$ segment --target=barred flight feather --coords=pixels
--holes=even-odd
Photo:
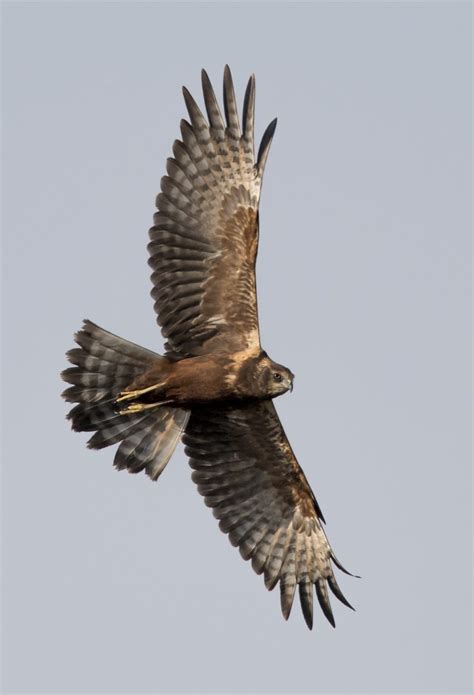
[[[243,112],[243,135],[241,130],[230,69],[226,67],[224,74],[224,122],[209,77],[202,72],[202,86],[208,121],[188,90],[182,89],[190,121],[181,120],[181,139],[174,142],[173,155],[167,162],[167,176],[163,177],[156,203],[158,209],[150,235],[149,253],[153,287],[152,295],[168,353],[182,358],[224,350],[231,352],[250,348],[259,349],[255,278],[255,263],[258,241],[258,209],[263,172],[276,122],[267,129],[256,162],[254,156],[254,132],[255,77],[251,77],[246,89]],[[186,313],[175,297],[188,285]]]
[[[160,475],[172,454],[189,418],[189,412],[182,409],[162,406],[153,410],[131,413],[120,413],[115,400],[119,393],[129,385],[150,366],[165,358],[110,333],[89,321],[85,321],[81,331],[76,334],[75,339],[80,348],[74,348],[67,353],[67,357],[74,366],[63,371],[62,378],[73,386],[64,391],[63,396],[67,401],[77,403],[67,415],[75,431],[95,432],[87,443],[90,448],[99,449],[120,443],[114,461],[116,468],[135,473],[144,470],[154,481]]]
[[[337,585],[331,565],[333,552],[322,527],[322,515],[307,481],[293,454],[271,400],[238,404],[223,404],[218,408],[214,406],[202,407],[193,410],[183,439],[193,472],[192,477],[207,506],[212,507],[221,530],[228,534],[230,542],[238,547],[243,558],[250,561],[256,574],[264,574],[265,585],[270,591],[280,582],[282,614],[288,619],[297,585],[304,618],[310,629],[313,623],[313,595],[315,591],[324,614],[331,624],[335,624],[327,589],[328,584],[335,596],[346,605],[351,607]]]

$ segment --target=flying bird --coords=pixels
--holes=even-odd
[[[114,467],[136,473],[143,471],[153,480],[158,480],[181,437],[193,471],[192,477],[225,534],[258,574],[262,574],[269,591],[279,584],[283,617],[288,619],[297,587],[307,627],[312,628],[314,590],[325,617],[335,626],[327,588],[343,603],[352,609],[336,582],[332,564],[349,574],[338,561],[324,532],[322,512],[288,441],[272,400],[292,389],[294,376],[289,369],[273,361],[260,344],[255,273],[259,231],[259,207],[262,179],[276,125],[276,119],[266,128],[255,158],[254,139],[255,78],[250,76],[245,93],[241,127],[230,69],[225,66],[223,90],[224,118],[206,71],[202,70],[202,86],[207,119],[187,89],[182,88],[190,120],[181,120],[181,139],[174,142],[173,157],[168,159],[148,244],[154,306],[165,342],[164,357],[115,335],[86,320],[74,339],[78,345],[66,354],[72,366],[61,373],[70,386],[62,393],[66,401],[76,404],[68,414],[73,430],[94,432],[87,445],[95,450],[119,443],[114,460]]]

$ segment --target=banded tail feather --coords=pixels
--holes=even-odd
[[[71,385],[61,394],[66,401],[76,404],[67,415],[74,431],[94,432],[87,444],[91,448],[100,449],[120,442],[114,460],[114,465],[118,470],[126,469],[133,474],[144,470],[151,479],[156,480],[168,462],[179,440],[189,418],[189,412],[182,409],[161,405],[154,408],[133,409],[120,407],[117,398],[136,378],[158,361],[166,358],[117,336],[86,320],[82,328],[74,337],[78,347],[70,350],[66,355],[73,366],[62,372],[61,377]]]

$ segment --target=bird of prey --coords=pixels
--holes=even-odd
[[[190,120],[181,120],[181,139],[174,142],[173,157],[168,159],[148,244],[154,306],[166,344],[164,357],[115,335],[86,320],[74,339],[78,346],[66,353],[72,366],[61,373],[70,386],[62,393],[66,401],[76,404],[68,414],[73,430],[94,432],[87,446],[98,449],[119,443],[113,464],[132,473],[143,471],[153,480],[157,480],[182,437],[192,470],[192,478],[231,542],[264,580],[269,591],[279,584],[283,617],[288,619],[297,587],[306,624],[312,629],[314,588],[325,617],[335,625],[327,588],[343,603],[351,608],[335,580],[332,563],[344,571],[325,535],[321,510],[283,430],[272,399],[292,389],[294,373],[273,361],[260,345],[255,273],[259,228],[259,207],[262,179],[276,125],[276,119],[266,128],[255,158],[254,147],[255,77],[249,79],[244,98],[241,127],[230,69],[226,65],[223,83],[224,118],[207,73],[202,70],[202,84],[207,120],[186,87],[182,89]]]

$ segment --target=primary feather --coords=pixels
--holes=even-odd
[[[193,97],[185,87],[183,92],[190,120],[181,122],[181,140],[176,141],[173,148],[174,157],[168,160],[167,169],[168,175],[162,179],[154,226],[150,229],[149,262],[152,268],[153,296],[159,324],[166,339],[168,352],[176,356],[187,357],[224,350],[229,353],[260,347],[255,278],[255,264],[258,242],[258,212],[263,172],[276,122],[272,122],[264,137],[256,162],[253,145],[255,82],[253,75],[249,80],[243,111],[244,133],[241,133],[236,101],[230,70],[226,67],[224,75],[225,124],[222,118],[214,91],[206,72],[202,73],[204,98],[209,122],[205,118]]]

